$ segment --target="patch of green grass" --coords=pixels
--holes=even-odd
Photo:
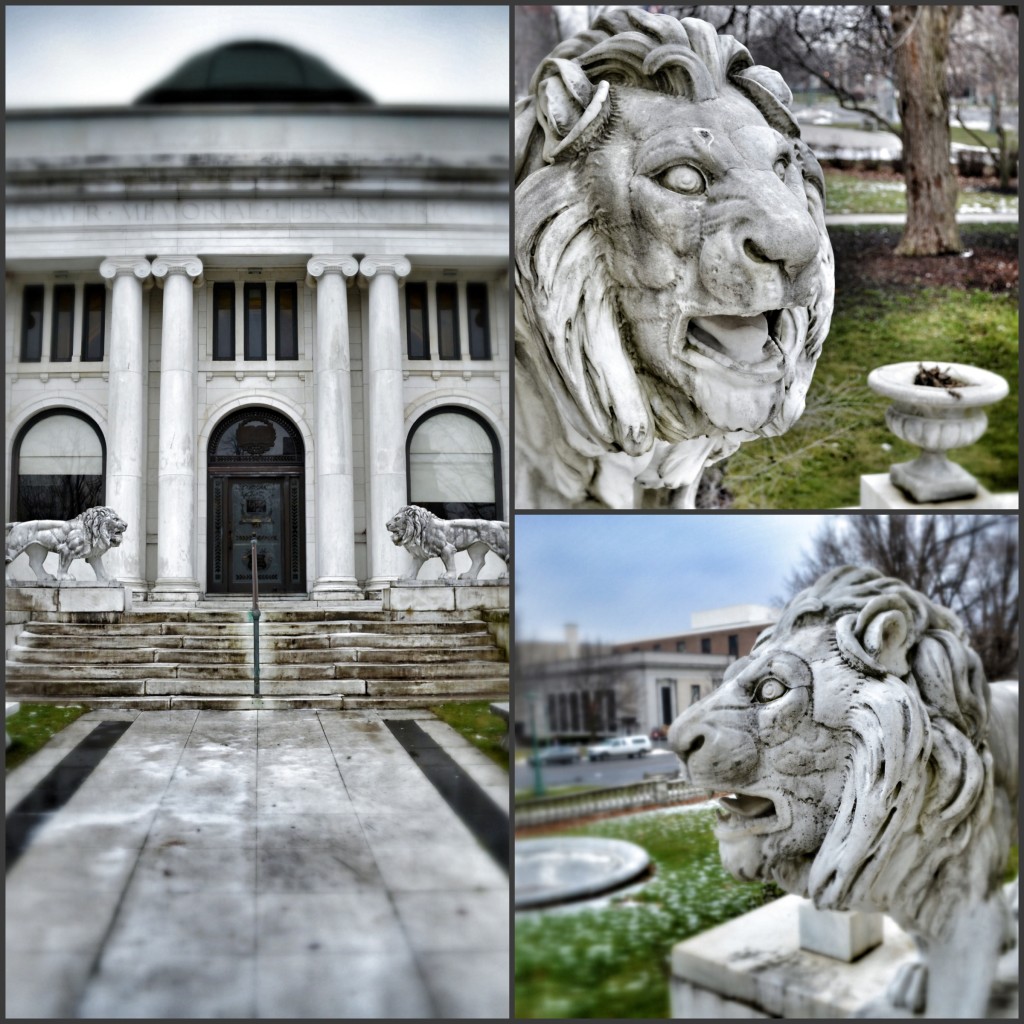
[[[556,1018],[655,1019],[668,1017],[668,957],[673,944],[773,900],[782,893],[772,884],[738,882],[723,871],[713,833],[713,809],[677,813],[642,813],[556,831],[558,835],[587,835],[628,840],[646,848],[656,868],[655,878],[641,890],[606,907],[570,913],[517,914],[515,930],[515,1011],[518,1018]]]
[[[826,213],[831,214],[877,214],[881,213],[906,214],[906,188],[903,180],[887,181],[866,178],[855,173],[836,170],[826,170]],[[1015,212],[1018,208],[1017,195],[1010,196],[986,189],[973,189],[969,191],[961,191],[958,196],[958,209],[979,212],[988,210],[998,212]]]
[[[950,125],[951,142],[972,146],[986,145],[994,150],[998,150],[998,138],[995,132],[984,130],[975,130],[969,131],[958,125]],[[1010,151],[1016,150],[1018,143],[1016,133],[1007,131],[1007,135]]]
[[[504,719],[490,711],[490,700],[464,703],[448,703],[432,706],[429,710],[481,750],[507,772],[509,768],[509,757],[508,746],[509,728]]]
[[[1018,844],[1014,843],[1011,847],[1006,870],[1003,880],[1004,884],[1009,882],[1018,877],[1019,871],[1019,853]]]
[[[73,722],[90,708],[78,705],[62,706],[47,704],[31,704],[22,702],[19,711],[6,719],[6,729],[12,740],[11,746],[7,748],[5,766],[7,771],[12,770],[41,748],[57,733]]]
[[[887,472],[892,463],[916,458],[918,450],[895,437],[884,422],[889,401],[869,391],[865,380],[871,369],[889,363],[916,360],[965,362],[1002,375],[1010,385],[1009,396],[987,410],[989,428],[977,444],[951,452],[951,460],[963,464],[992,493],[1017,490],[1018,314],[1015,296],[949,289],[923,289],[916,293],[871,291],[837,297],[837,307],[808,396],[805,414],[787,434],[746,444],[729,461],[724,481],[733,493],[735,508],[838,508],[859,504],[859,475]]]

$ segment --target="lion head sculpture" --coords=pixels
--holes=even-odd
[[[747,440],[786,432],[803,412],[806,392],[831,319],[834,291],[832,251],[824,225],[823,176],[788,109],[792,96],[779,74],[754,64],[746,48],[702,21],[621,8],[600,17],[592,28],[559,45],[536,71],[527,98],[516,107],[516,366],[518,507],[631,507],[633,482],[676,489]]]
[[[733,663],[717,691],[693,705],[672,724],[669,740],[692,784],[733,794],[723,798],[716,831],[724,866],[738,877],[769,879],[825,909],[887,912],[932,954],[963,944],[966,920],[991,916],[996,956],[1008,923],[999,888],[1016,822],[1017,766],[1017,684],[990,684],[958,618],[900,581],[869,570],[845,567],[829,573],[790,602],[776,624],[760,635],[750,655]],[[931,970],[928,988],[944,982]],[[985,945],[975,936],[968,945]]]
[[[109,549],[120,545],[127,525],[110,507],[94,506],[71,520],[35,520],[9,524],[6,528],[6,565],[23,552],[28,555],[30,566],[39,581],[74,579],[68,571],[72,560],[79,558],[91,564],[98,581],[105,582],[109,580],[102,563],[102,557]],[[42,563],[51,551],[59,555],[59,569],[56,577],[46,573]]]

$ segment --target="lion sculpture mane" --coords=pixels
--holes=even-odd
[[[111,548],[121,544],[127,525],[110,507],[97,506],[88,509],[71,520],[36,520],[13,523],[6,525],[6,557],[5,564],[9,564],[22,553],[27,553],[30,566],[39,581],[44,582],[75,579],[68,570],[73,559],[81,558],[90,564],[99,582],[110,582],[101,558]],[[51,551],[59,554],[59,568],[56,576],[49,575],[44,568],[44,560]]]
[[[923,958],[900,969],[889,988],[890,1002],[916,1012],[926,1004],[929,1016],[983,1017],[998,956],[1014,939],[1016,882],[1006,895],[1000,885],[1016,830],[1018,740],[1016,683],[989,684],[959,618],[901,582],[866,569],[845,567],[830,572],[790,601],[778,622],[760,635],[750,655],[730,665],[722,685],[675,720],[668,740],[684,764],[683,774],[695,785],[733,794],[722,799],[716,833],[724,866],[739,878],[771,879],[787,891],[809,897],[820,909],[883,911],[914,937]]]
[[[493,551],[505,564],[504,576],[507,572],[509,553],[509,528],[507,522],[472,519],[443,520],[424,508],[412,504],[402,508],[386,525],[394,545],[405,547],[413,557],[413,566],[403,579],[414,579],[425,562],[434,556],[441,559],[447,571],[439,578],[450,581],[456,576],[455,557],[459,551],[467,551],[471,559],[470,569],[458,577],[462,579],[476,580],[485,562],[487,550]]]
[[[601,16],[592,28],[559,45],[537,69],[527,98],[517,103],[515,129],[516,447],[517,507],[634,507],[639,500],[692,508],[702,468],[729,455],[745,440],[785,433],[799,417],[833,309],[833,256],[824,223],[824,176],[788,109],[792,93],[777,72],[754,64],[746,48],[702,21],[621,8]]]

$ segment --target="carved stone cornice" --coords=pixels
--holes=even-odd
[[[360,272],[367,278],[371,278],[376,274],[390,274],[400,279],[408,275],[411,271],[411,263],[402,255],[367,255],[360,261],[359,268]]]
[[[179,274],[186,275],[194,280],[195,287],[203,283],[203,265],[199,257],[187,256],[170,256],[168,257],[159,257],[152,262],[152,273],[161,287],[165,278],[170,275]]]
[[[132,257],[112,257],[104,259],[99,268],[100,274],[109,281],[120,275],[133,275],[141,280],[147,279],[152,271],[152,266],[148,260],[140,256]]]

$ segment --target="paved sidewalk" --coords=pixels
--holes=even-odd
[[[509,876],[481,846],[389,730],[383,719],[414,718],[508,813],[508,776],[453,731],[423,711],[176,711],[94,712],[82,717],[7,779],[7,813],[100,721],[131,720],[132,724],[66,804],[41,826],[7,876],[7,1018],[509,1018]]]

